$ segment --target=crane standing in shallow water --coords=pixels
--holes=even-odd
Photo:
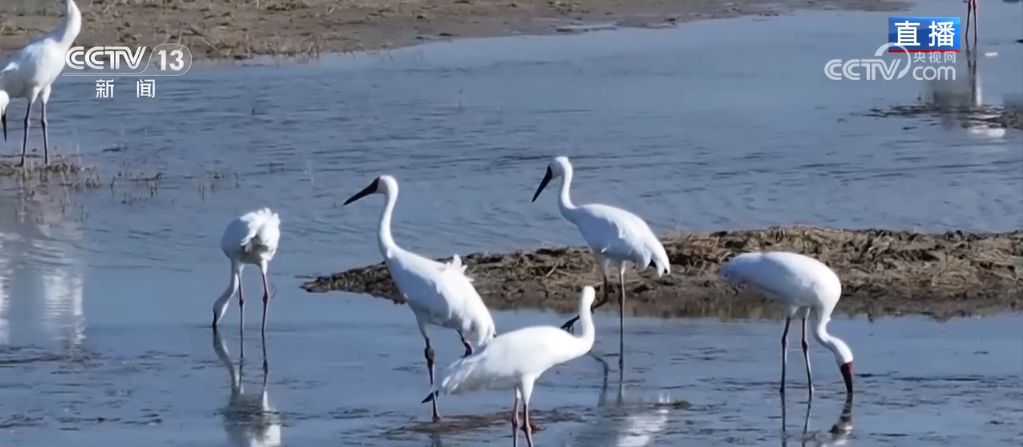
[[[229,304],[229,299],[237,292],[239,297],[240,331],[244,325],[244,301],[241,284],[241,274],[245,264],[256,265],[260,271],[264,290],[263,299],[263,312],[261,333],[265,335],[268,303],[270,298],[267,277],[268,265],[277,251],[280,237],[280,217],[268,208],[263,208],[243,215],[231,221],[226,228],[221,241],[221,248],[231,263],[230,281],[226,289],[214,304],[212,326],[215,331]]]
[[[814,330],[813,334],[818,342],[832,351],[840,369],[849,396],[853,395],[852,369],[853,353],[845,342],[827,333],[827,324],[841,296],[841,282],[837,275],[823,263],[813,258],[796,253],[782,252],[753,252],[737,255],[722,266],[718,274],[733,285],[748,286],[768,298],[785,306],[787,317],[781,340],[782,348],[782,374],[780,392],[784,394],[787,357],[787,336],[792,317],[800,313],[802,320],[802,349],[806,366],[809,396],[814,396],[807,338],[807,318],[812,319]]]
[[[81,13],[73,0],[64,0],[65,10],[65,20],[46,35],[29,43],[19,51],[12,55],[4,68],[0,70],[0,124],[3,128],[4,140],[7,139],[6,115],[9,103],[12,98],[27,98],[27,106],[24,122],[24,134],[20,166],[24,166],[27,149],[32,106],[38,98],[41,102],[41,123],[44,146],[44,163],[48,164],[48,134],[47,105],[51,92],[51,87],[65,67],[65,54],[70,48],[80,31],[82,22]]]
[[[450,263],[440,263],[403,249],[395,243],[391,231],[391,221],[399,190],[397,180],[387,174],[378,177],[368,186],[345,201],[345,206],[371,194],[383,194],[387,199],[379,220],[378,245],[393,280],[415,316],[421,334],[425,342],[424,354],[427,364],[431,386],[435,384],[435,355],[426,328],[428,324],[458,330],[467,357],[473,353],[472,347],[465,339],[467,332],[475,335],[476,347],[482,347],[496,335],[494,322],[486,306],[464,272],[465,268],[456,254]],[[432,405],[432,416],[434,423],[440,420],[436,399]]]
[[[558,202],[559,210],[564,218],[575,224],[595,256],[603,278],[604,296],[593,308],[598,308],[609,301],[607,269],[613,264],[618,268],[620,283],[620,341],[619,368],[624,370],[624,301],[625,297],[624,276],[627,262],[633,262],[637,270],[642,270],[652,265],[656,269],[658,277],[670,273],[670,262],[663,246],[646,223],[636,215],[621,209],[601,204],[573,205],[570,195],[573,168],[567,157],[558,156],[551,161],[542,180],[533,197],[533,203],[553,178],[563,177]],[[578,316],[565,323],[562,327],[569,330],[579,318]]]

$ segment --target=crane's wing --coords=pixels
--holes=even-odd
[[[574,356],[564,349],[567,339],[573,337],[565,331],[551,326],[533,326],[506,333],[496,338],[478,352],[470,356],[457,360],[447,367],[443,378],[434,390],[434,395],[441,391],[447,394],[461,394],[484,388],[509,388],[515,385],[523,372],[542,371],[570,359]]]
[[[633,252],[640,247],[645,247],[659,254],[663,249],[659,241],[645,222],[637,216],[624,210],[600,204],[589,204],[578,207],[583,213],[583,218],[576,223],[588,245],[601,253],[611,253],[618,256],[631,257]]]
[[[733,283],[748,286],[776,300],[801,296],[804,291],[813,288],[809,280],[800,272],[795,264],[791,262],[786,262],[782,257],[780,262],[778,256],[770,256],[769,252],[754,252],[741,254],[733,258],[720,269],[721,276]]]

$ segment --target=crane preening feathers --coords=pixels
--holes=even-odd
[[[394,282],[414,314],[421,334],[425,342],[424,355],[426,359],[431,386],[434,382],[435,355],[427,331],[427,324],[457,330],[465,350],[465,356],[471,355],[473,351],[465,337],[471,333],[478,348],[482,347],[495,336],[495,326],[489,311],[465,273],[465,268],[457,254],[449,263],[442,263],[426,258],[404,249],[395,243],[391,231],[391,221],[399,190],[396,179],[388,175],[382,175],[373,180],[371,184],[345,201],[345,206],[371,194],[383,194],[387,199],[379,220],[378,246]],[[433,421],[440,421],[436,400],[432,410]]]
[[[806,366],[809,396],[813,397],[813,389],[807,338],[807,317],[812,321],[814,339],[833,352],[843,377],[848,395],[853,395],[852,369],[853,353],[845,342],[827,332],[827,326],[831,315],[841,296],[841,282],[837,275],[824,264],[816,259],[801,254],[786,252],[753,252],[737,255],[720,268],[719,274],[723,279],[737,286],[747,286],[766,297],[786,307],[787,317],[781,340],[782,346],[782,374],[780,392],[784,394],[787,357],[787,334],[793,317],[800,313],[802,320],[802,349]]]
[[[558,201],[559,211],[565,219],[575,224],[593,253],[603,276],[603,298],[595,304],[594,310],[609,301],[607,269],[613,265],[618,269],[620,283],[620,343],[619,368],[624,366],[624,275],[628,261],[632,262],[638,271],[652,266],[656,269],[658,277],[670,273],[670,262],[663,246],[643,219],[623,209],[601,204],[574,205],[571,199],[570,190],[573,174],[573,167],[567,157],[557,156],[549,163],[545,175],[533,197],[533,203],[553,179],[562,177]],[[570,329],[579,316],[565,323],[563,329]]]
[[[595,295],[593,287],[585,286],[580,295],[578,310],[582,326],[580,335],[576,336],[553,326],[532,326],[505,333],[491,340],[484,348],[472,355],[459,359],[446,368],[445,377],[436,385],[421,403],[434,402],[440,393],[456,395],[483,389],[513,389],[516,394],[512,411],[512,429],[516,444],[519,425],[518,408],[521,399],[523,407],[523,427],[529,447],[533,446],[532,434],[533,428],[529,416],[530,401],[535,381],[546,371],[555,366],[575,359],[588,353],[594,342],[595,332],[591,310]]]
[[[4,141],[7,139],[7,111],[10,100],[14,98],[27,98],[27,107],[24,120],[24,133],[20,166],[24,164],[27,150],[31,110],[37,99],[41,101],[41,123],[44,146],[44,163],[48,163],[48,136],[47,105],[51,92],[51,87],[65,67],[65,55],[80,32],[82,21],[81,13],[73,0],[63,0],[65,7],[65,20],[44,36],[31,42],[10,57],[5,65],[0,71],[0,124],[3,128]]]
[[[267,277],[268,264],[273,258],[277,250],[280,237],[280,217],[268,208],[263,208],[243,215],[232,220],[226,228],[221,241],[221,249],[231,262],[230,279],[226,289],[214,304],[212,326],[215,331],[219,322],[227,310],[230,298],[237,292],[239,300],[240,323],[244,326],[244,300],[241,284],[241,276],[244,265],[249,264],[258,266],[261,274],[264,292],[263,301],[262,333],[265,333],[268,302],[270,298]]]

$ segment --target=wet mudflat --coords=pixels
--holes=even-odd
[[[381,201],[365,200],[344,209],[339,204],[381,172],[395,174],[403,186],[394,225],[397,242],[432,257],[578,243],[574,227],[561,220],[551,199],[528,203],[550,155],[565,152],[577,163],[576,200],[627,204],[658,231],[715,231],[797,224],[847,228],[906,228],[934,234],[1018,231],[1020,224],[1020,134],[980,135],[955,127],[906,127],[907,121],[854,116],[876,104],[913,100],[923,88],[911,83],[840,88],[820,77],[822,64],[831,58],[863,55],[859,45],[885,14],[821,13],[806,16],[697,22],[670,31],[635,30],[556,38],[517,38],[429,45],[376,56],[341,58],[315,66],[193,70],[188,76],[159,83],[155,101],[132,98],[130,84],[105,103],[95,98],[91,81],[61,79],[50,107],[51,142],[103,180],[96,183],[57,175],[29,189],[18,177],[0,179],[0,437],[6,445],[236,445],[246,443],[292,445],[474,445],[507,442],[507,392],[442,399],[441,412],[452,420],[437,431],[424,427],[430,408],[419,404],[428,387],[421,341],[408,308],[350,293],[311,294],[299,289],[303,276],[341,271],[379,261],[373,234]],[[611,363],[606,407],[600,408],[603,368],[589,357],[564,366],[541,380],[533,402],[546,429],[536,436],[540,445],[689,445],[780,445],[782,424],[777,388],[780,324],[771,320],[628,319],[624,407],[616,410],[616,317],[600,314],[595,352]],[[853,445],[1018,445],[1021,436],[1019,315],[979,319],[835,318],[830,330],[848,341],[856,354],[857,396],[852,409]],[[226,221],[241,212],[265,204],[280,212],[285,235],[269,274],[275,289],[267,339],[269,417],[229,410],[253,407],[261,391],[263,354],[258,335],[259,308],[249,299],[240,390],[232,401],[230,364],[240,359],[237,306],[224,319],[222,355],[207,326],[213,300],[226,284],[229,268],[217,245]],[[833,444],[829,430],[843,412],[842,386],[831,356],[812,347],[818,394],[809,418],[809,437]],[[798,445],[802,426],[801,363],[793,351],[786,419],[787,445]],[[494,313],[499,329],[562,322],[565,315],[525,310]],[[455,334],[432,330],[440,364],[456,359],[462,349]],[[1017,93],[1019,79],[993,69],[984,88],[993,95]],[[259,293],[258,280],[246,271],[246,294]],[[674,404],[669,411],[655,404],[663,393]],[[18,144],[0,146],[5,162]],[[959,12],[961,2],[938,3]]]

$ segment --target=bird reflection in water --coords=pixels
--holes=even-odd
[[[595,421],[575,437],[576,441],[567,440],[562,443],[563,447],[578,446],[582,447],[601,446],[628,447],[643,447],[652,445],[657,436],[665,431],[671,406],[669,396],[661,395],[656,406],[652,408],[645,405],[637,406],[636,411],[630,411],[624,401],[624,385],[621,374],[618,381],[616,396],[613,406],[609,402],[609,366],[605,360],[591,351],[589,355],[602,365],[603,375],[601,393],[598,399],[598,415]]]
[[[999,117],[1000,113],[984,103],[981,77],[979,73],[978,49],[967,42],[965,49],[967,77],[950,80],[940,79],[926,82],[926,89],[921,97],[924,101],[936,110],[941,111],[940,116],[941,120],[945,125],[950,126],[958,122],[969,134],[992,139],[999,139],[1005,136],[1006,129],[989,124],[988,120]]]
[[[830,435],[830,439],[817,439],[816,435],[808,435],[809,421],[812,405],[812,400],[807,401],[802,431],[799,438],[801,447],[813,446],[816,447],[835,447],[845,445],[852,432],[852,411],[853,403],[852,396],[847,396],[840,415],[837,421],[829,431]],[[782,438],[781,447],[788,447],[789,436],[786,427],[787,421],[785,403],[782,399]]]
[[[218,331],[213,332],[213,346],[217,356],[229,373],[231,390],[229,402],[223,410],[224,428],[232,445],[250,447],[273,447],[281,444],[281,422],[278,412],[270,405],[267,391],[269,371],[265,342],[263,346],[263,380],[260,395],[245,395],[242,376],[244,361],[243,347],[237,366],[232,362],[225,343]]]
[[[35,343],[39,335],[61,346],[67,355],[77,354],[85,340],[85,323],[83,299],[84,283],[84,261],[78,245],[85,239],[81,223],[68,218],[64,211],[64,199],[61,194],[41,189],[28,200],[6,196],[0,197],[0,252],[4,256],[0,263],[0,344],[6,344],[17,338],[16,343]]]
[[[9,290],[10,276],[9,268],[3,245],[3,235],[0,233],[0,345],[6,345],[10,343],[9,312]]]

